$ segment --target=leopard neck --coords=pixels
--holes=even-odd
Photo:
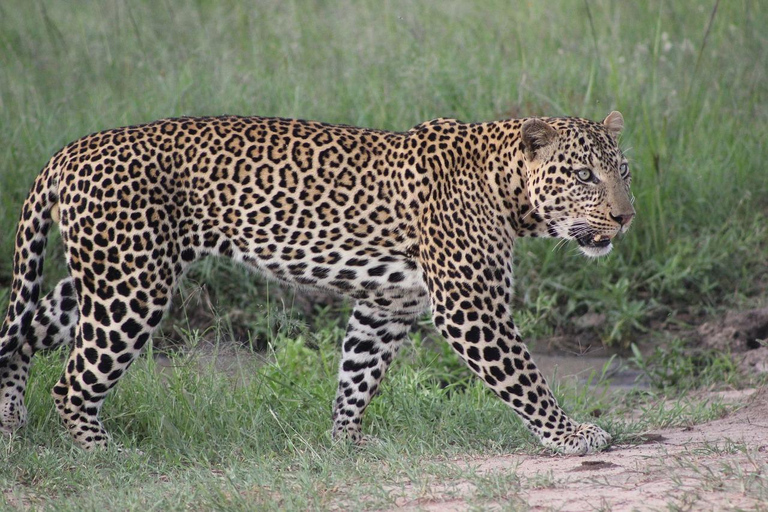
[[[493,197],[497,198],[500,208],[506,215],[516,236],[535,237],[546,237],[550,236],[546,221],[538,215],[530,199],[524,149],[521,134],[521,128],[526,119],[511,119],[507,120],[469,125],[477,134],[478,139],[484,142],[480,146],[484,149],[476,163],[483,169]]]

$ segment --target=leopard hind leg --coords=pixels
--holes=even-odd
[[[72,278],[67,278],[60,281],[53,290],[39,302],[29,332],[19,348],[6,359],[0,361],[0,432],[11,433],[25,426],[28,420],[24,399],[32,358],[36,352],[71,345],[74,339],[78,315],[76,294]]]
[[[74,345],[67,361],[64,373],[52,391],[54,402],[64,424],[77,444],[87,450],[104,447],[109,443],[109,437],[99,418],[100,410],[110,389],[114,387],[131,364],[140,354],[168,308],[180,271],[169,259],[156,261],[153,274],[144,273],[138,268],[134,273],[122,275],[119,280],[88,282],[87,274],[73,276],[78,298],[78,317]],[[97,290],[103,290],[113,286],[115,293],[110,299],[103,299]]]

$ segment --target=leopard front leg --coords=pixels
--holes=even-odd
[[[362,414],[377,391],[388,367],[406,338],[411,325],[417,313],[405,312],[392,313],[368,303],[358,302],[355,307],[348,323],[343,345],[343,353],[340,365],[338,388],[333,410],[333,429],[332,434],[335,439],[345,437],[358,444],[364,443],[365,439],[361,431]]]
[[[474,372],[504,401],[513,408],[528,429],[537,436],[542,444],[554,451],[566,454],[583,454],[600,450],[610,443],[611,435],[593,424],[580,424],[567,416],[558,404],[545,379],[533,361],[529,352],[519,336],[505,302],[496,302],[496,307],[478,310],[473,307],[470,301],[449,302],[455,306],[451,311],[444,302],[436,302],[433,307],[433,320],[441,333]],[[459,294],[477,295],[477,287],[462,286],[454,282],[455,289],[462,290]],[[481,300],[481,304],[489,304],[489,300]]]
[[[434,193],[437,206],[428,207],[424,212],[422,231],[427,234],[420,254],[431,305],[433,322],[442,335],[475,373],[503,400],[512,407],[529,430],[546,446],[558,452],[569,454],[582,454],[603,448],[611,441],[610,435],[597,426],[577,423],[564,413],[522,341],[513,322],[510,305],[512,301],[512,260],[513,232],[492,210],[459,208],[456,202],[456,193],[453,189],[436,187]],[[467,200],[464,204],[486,204]]]

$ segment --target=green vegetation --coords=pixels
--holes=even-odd
[[[145,501],[162,510],[193,504],[195,509],[240,507],[252,510],[255,504],[273,510],[317,508],[328,502],[363,500],[367,507],[392,505],[383,488],[405,478],[417,482],[444,476],[451,466],[428,460],[469,453],[506,453],[533,447],[533,441],[502,402],[487,392],[477,379],[465,380],[463,386],[439,386],[447,368],[456,367],[455,358],[415,347],[407,350],[394,365],[382,392],[369,410],[367,431],[378,439],[361,450],[344,443],[334,444],[330,437],[330,406],[334,392],[341,331],[325,338],[315,337],[310,343],[302,337],[278,339],[264,362],[247,351],[228,352],[227,357],[236,361],[226,373],[214,370],[211,364],[216,357],[178,356],[162,367],[152,358],[145,358],[132,369],[104,407],[107,426],[126,451],[86,454],[72,446],[50,405],[49,390],[61,372],[61,354],[42,355],[35,365],[28,396],[31,421],[25,430],[12,438],[1,438],[4,461],[0,476],[0,489],[15,488],[29,505],[56,503],[57,510],[80,509],[80,500],[86,499],[85,509],[137,508]],[[360,481],[358,489],[344,485],[347,481]],[[130,491],[133,486],[142,487],[140,494]]]
[[[768,19],[765,6],[755,1],[721,2],[712,20],[712,0],[689,3],[685,8],[662,2],[628,4],[605,1],[515,4],[501,1],[420,3],[398,1],[341,3],[261,2],[206,2],[82,4],[76,9],[62,3],[16,1],[0,5],[0,138],[4,142],[0,160],[0,285],[9,283],[14,223],[35,174],[59,147],[89,132],[168,116],[234,113],[298,117],[399,130],[436,116],[453,116],[469,121],[528,115],[577,115],[600,119],[613,108],[623,111],[627,128],[621,142],[631,160],[638,219],[611,256],[596,262],[579,257],[570,247],[554,250],[552,241],[521,241],[517,253],[517,308],[524,333],[541,336],[568,329],[573,318],[590,311],[608,316],[599,333],[606,342],[626,347],[648,322],[684,311],[697,314],[741,301],[764,289],[768,186],[761,169],[768,137],[766,41],[758,35]],[[229,266],[224,286],[234,289],[231,297],[247,296],[253,287]],[[48,275],[51,282],[64,273],[60,249],[54,240]],[[215,290],[223,286],[221,278],[207,282],[202,282]]]
[[[643,355],[636,345],[632,346],[633,357],[631,362],[639,368],[651,386],[662,390],[676,392],[685,392],[695,388],[713,387],[719,385],[731,385],[738,386],[742,377],[737,370],[737,366],[730,354],[718,352],[711,349],[690,350],[681,339],[674,339],[662,346],[655,347],[652,353],[647,357]]]
[[[758,301],[766,286],[765,242],[768,237],[768,184],[763,171],[768,137],[767,8],[757,0],[720,1],[713,16],[714,1],[668,2],[553,1],[549,2],[466,1],[254,2],[78,2],[8,0],[0,4],[0,307],[5,310],[16,219],[30,184],[50,156],[63,145],[89,132],[171,116],[233,114],[276,115],[401,130],[438,115],[474,121],[531,115],[573,115],[602,119],[612,108],[623,112],[627,128],[621,141],[631,161],[638,219],[611,256],[594,262],[548,240],[520,240],[516,255],[516,317],[526,336],[543,337],[573,329],[573,320],[588,312],[606,315],[596,332],[605,343],[625,348],[654,326]],[[212,327],[194,322],[197,312],[180,307],[164,334],[194,348],[172,357],[170,370],[149,357],[135,364],[103,410],[108,427],[125,450],[86,454],[72,447],[53,409],[49,391],[62,368],[60,353],[45,355],[34,366],[28,397],[31,425],[13,437],[0,437],[0,508],[15,506],[67,509],[254,509],[377,508],[394,506],[404,482],[416,489],[460,478],[474,483],[481,498],[509,497],[519,487],[513,468],[505,477],[461,471],[449,458],[539,450],[510,411],[471,377],[443,344],[432,345],[421,333],[396,363],[367,415],[365,430],[381,441],[359,449],[332,442],[328,433],[341,328],[334,310],[315,315],[308,330],[286,300],[275,299],[269,287],[224,260],[209,260],[195,267],[183,291],[193,298],[202,285],[213,300]],[[630,404],[646,411],[645,420],[622,420],[624,410],[609,396],[598,401],[594,392],[562,385],[556,394],[583,421],[598,407],[605,413],[595,420],[625,442],[647,428],[698,421],[722,414],[723,406],[685,403],[659,409],[655,393],[633,397]],[[698,385],[733,384],[735,371],[724,358],[708,354],[691,358],[678,342],[636,361],[655,384],[666,392]],[[221,347],[241,357],[228,373],[207,369],[207,339],[231,338],[242,323],[256,346],[273,342],[265,356]],[[48,287],[65,274],[62,251],[54,233],[46,262]]]
[[[509,472],[487,474],[464,469],[454,459],[525,452],[547,455],[505,406],[464,370],[449,352],[426,350],[418,336],[393,365],[381,392],[368,411],[365,428],[375,439],[361,449],[330,439],[330,412],[341,330],[328,329],[320,336],[279,337],[264,356],[228,347],[217,351],[201,346],[165,361],[150,357],[138,361],[105,404],[104,416],[118,446],[101,453],[86,453],[74,447],[52,407],[49,391],[60,374],[63,353],[38,355],[28,393],[30,425],[12,437],[0,437],[3,465],[0,469],[0,506],[48,507],[57,510],[217,509],[236,510],[378,509],[396,506],[398,497],[459,481],[475,486],[477,500],[514,497],[521,489],[512,458]],[[722,403],[687,398],[665,399],[652,393],[637,395],[628,402],[605,393],[607,384],[596,374],[589,393],[584,387],[556,386],[557,398],[581,420],[595,421],[612,432],[618,444],[642,441],[636,433],[660,426],[683,426],[721,417],[727,409]],[[627,421],[626,405],[643,411],[642,417]],[[591,411],[611,411],[596,419]]]
[[[455,484],[472,486],[476,500],[504,499],[524,508],[520,494],[525,487],[556,486],[544,473],[525,480],[516,473],[513,458],[508,471],[487,473],[465,468],[457,460],[527,452],[547,455],[500,400],[491,395],[443,344],[431,351],[419,334],[394,363],[380,394],[368,410],[365,429],[375,439],[363,448],[333,442],[328,432],[342,329],[330,325],[313,334],[285,337],[280,330],[265,354],[223,344],[207,345],[201,337],[221,340],[227,326],[219,322],[207,332],[183,330],[189,349],[182,354],[156,358],[152,350],[134,366],[108,400],[103,413],[116,445],[106,452],[86,453],[74,447],[53,409],[49,391],[60,374],[64,355],[61,351],[37,356],[27,396],[31,422],[25,429],[10,437],[0,437],[3,466],[0,470],[0,507],[44,508],[59,510],[182,510],[239,510],[378,509],[397,506],[402,495],[407,500]],[[555,385],[557,399],[580,420],[596,422],[611,432],[617,444],[643,443],[641,432],[658,427],[686,426],[722,417],[730,408],[722,403],[681,396],[670,398],[654,391],[633,393],[628,397],[612,394],[605,379],[608,363],[602,372],[589,377],[589,386]],[[682,380],[695,375],[685,373],[691,363],[683,352],[674,357],[665,352],[665,364],[681,369]],[[765,495],[765,480],[751,473],[742,476],[745,483]],[[714,376],[720,365],[701,363],[699,373]],[[731,462],[733,473],[744,469]],[[632,419],[630,411],[642,411]],[[740,451],[754,456],[746,447]]]

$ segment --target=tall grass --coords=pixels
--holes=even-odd
[[[469,2],[416,3],[396,0],[351,2],[142,2],[122,3],[80,2],[76,8],[65,3],[14,0],[0,4],[0,223],[0,284],[9,283],[14,223],[28,187],[49,156],[65,143],[89,132],[169,116],[229,113],[292,116],[399,130],[435,116],[455,116],[467,121],[531,115],[576,115],[600,119],[612,109],[622,110],[628,126],[621,142],[631,159],[638,217],[630,233],[618,245],[615,255],[597,263],[584,260],[568,249],[553,252],[551,242],[524,241],[519,244],[518,307],[533,327],[523,329],[538,335],[548,332],[534,325],[567,326],[573,316],[589,311],[603,312],[627,326],[676,311],[718,307],[742,300],[765,288],[764,244],[768,183],[762,172],[767,134],[766,40],[760,32],[768,22],[765,5],[755,0],[721,2],[713,13],[714,0],[688,2],[684,6],[667,2]],[[605,341],[626,343],[636,329],[603,328]],[[53,252],[52,280],[63,272],[60,253]],[[529,304],[551,303],[543,318]]]
[[[523,329],[539,336],[587,311],[601,312],[629,327],[617,330],[608,324],[602,332],[605,341],[627,343],[639,322],[681,310],[700,310],[739,302],[765,288],[764,240],[768,186],[762,172],[767,134],[766,40],[760,33],[768,21],[764,4],[755,0],[726,2],[696,1],[682,5],[666,2],[472,2],[415,3],[396,0],[351,2],[142,2],[122,3],[80,2],[76,8],[65,3],[12,0],[0,4],[0,224],[0,284],[9,283],[14,226],[20,206],[37,171],[56,150],[69,141],[93,131],[170,116],[234,113],[299,117],[399,130],[435,116],[455,116],[467,121],[531,115],[577,115],[600,119],[612,109],[622,110],[628,126],[621,142],[632,162],[638,220],[611,257],[597,263],[584,260],[567,249],[554,252],[550,242],[522,241],[518,251],[518,307],[529,325]],[[64,273],[59,250],[52,250],[50,280]],[[530,304],[551,304],[538,314]]]

